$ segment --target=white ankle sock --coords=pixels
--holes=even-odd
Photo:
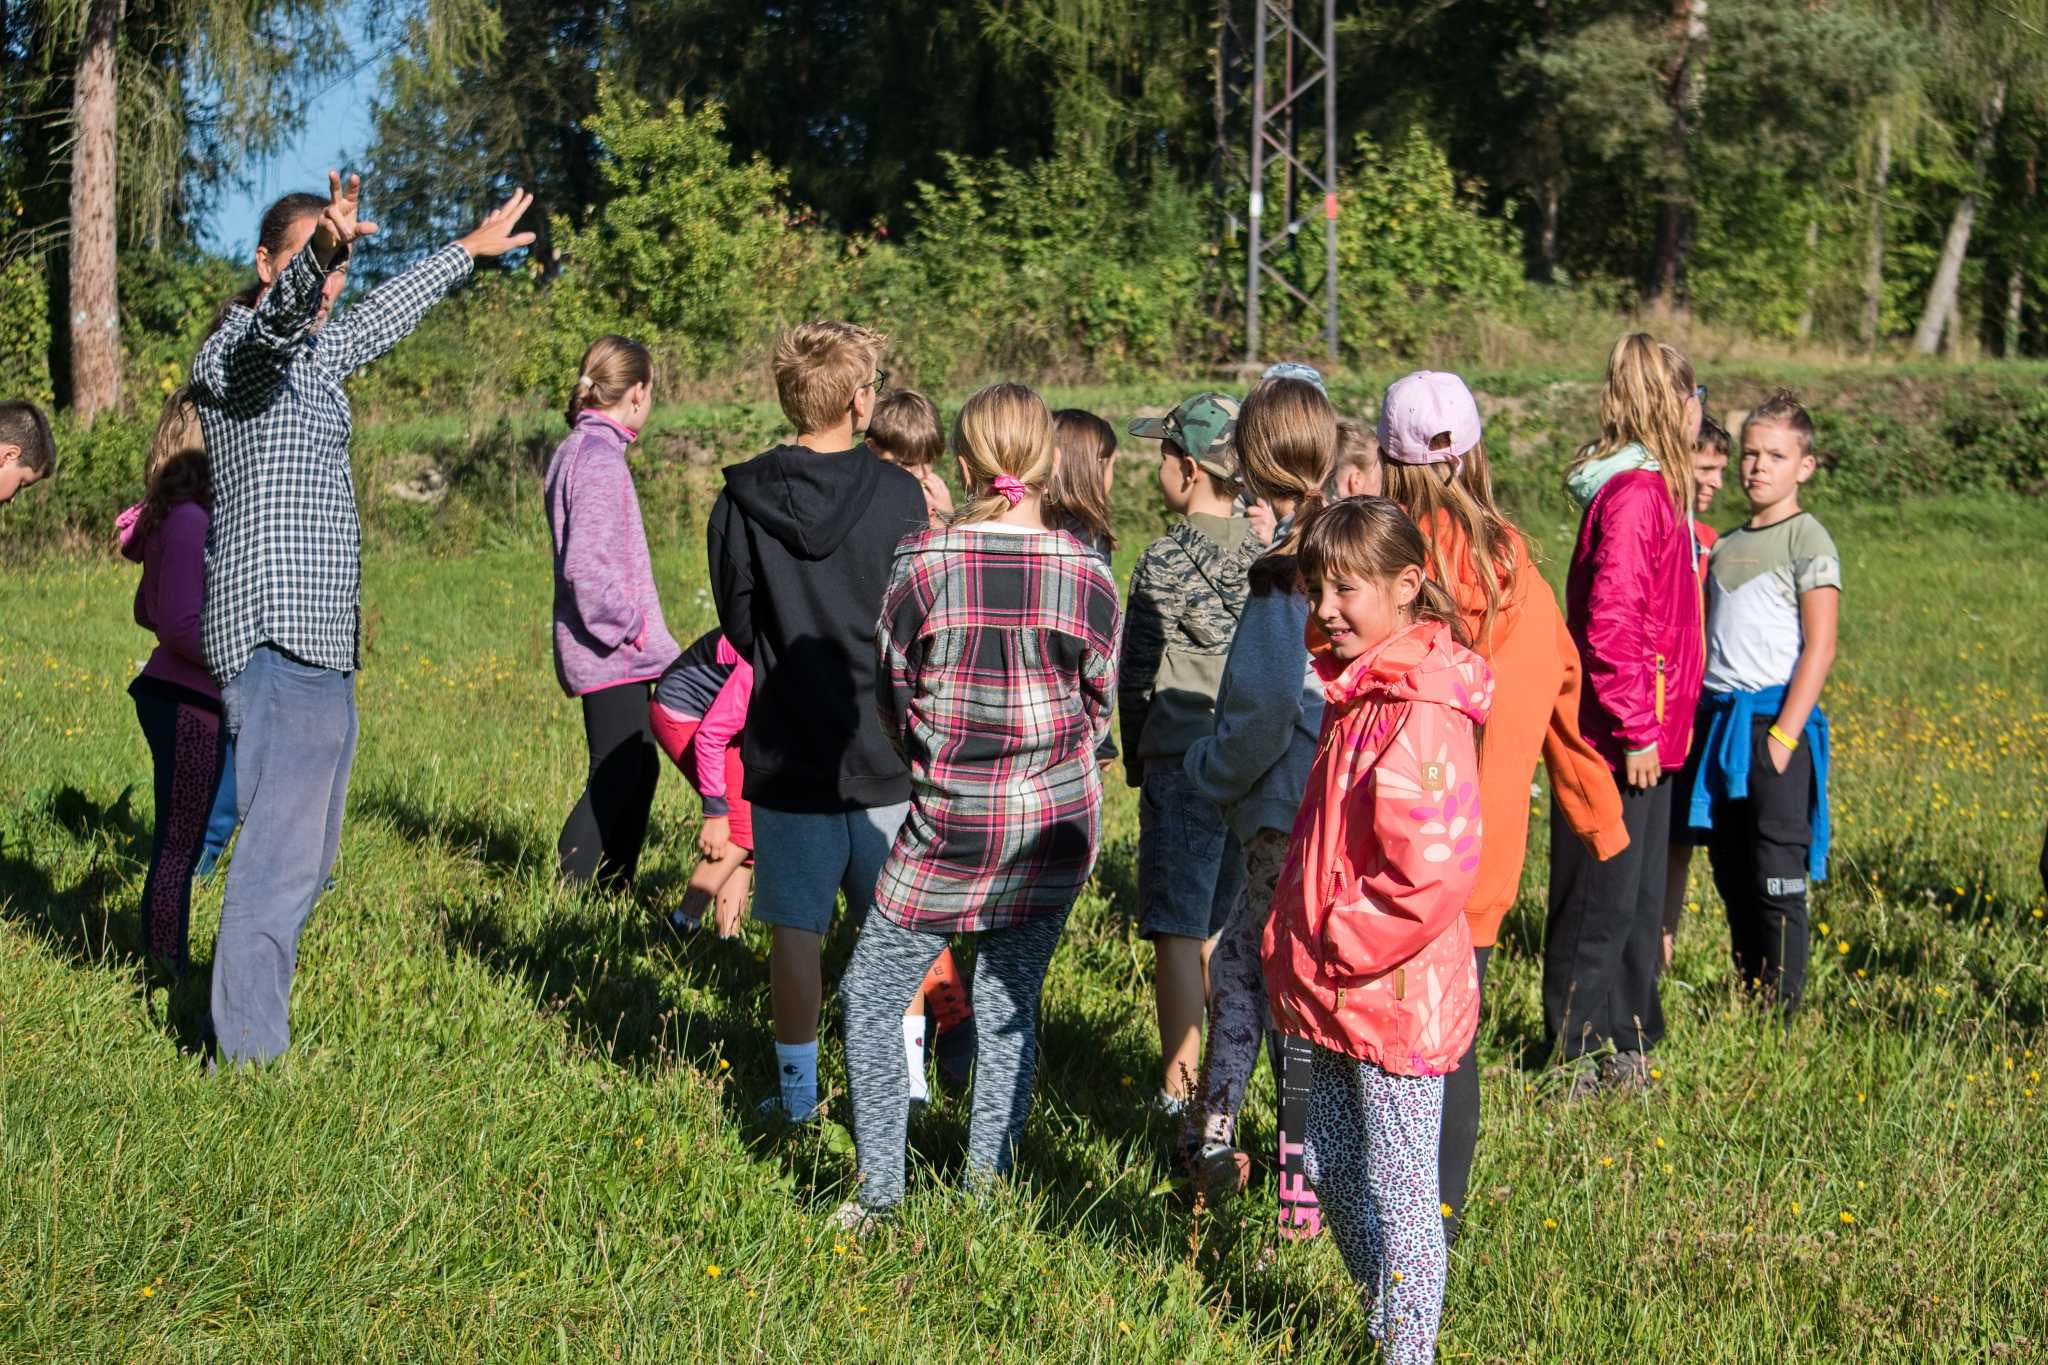
[[[908,1070],[907,1083],[907,1098],[914,1101],[929,1101],[929,1093],[926,1074],[925,1017],[921,1015],[903,1017],[903,1030]]]
[[[817,1106],[817,1064],[818,1046],[815,1040],[809,1043],[795,1044],[776,1043],[775,1048],[778,1066],[780,1092],[788,1118],[796,1122],[810,1119]]]

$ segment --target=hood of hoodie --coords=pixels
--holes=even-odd
[[[819,452],[793,445],[778,446],[751,460],[724,470],[726,492],[752,522],[768,531],[797,558],[820,561],[833,553],[864,515],[889,467],[863,442],[844,452]]]
[[[1314,667],[1323,680],[1326,703],[1337,708],[1368,700],[1377,702],[1426,701],[1446,705],[1464,714],[1476,725],[1484,723],[1491,709],[1492,674],[1484,660],[1473,651],[1457,643],[1450,628],[1440,621],[1422,620],[1390,636],[1368,652],[1346,663],[1327,651],[1314,658]]]
[[[1567,489],[1583,509],[1589,506],[1606,483],[1619,474],[1636,470],[1659,470],[1659,465],[1644,445],[1632,442],[1611,454],[1588,462],[1570,474],[1566,481]]]

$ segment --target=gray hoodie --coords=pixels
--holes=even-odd
[[[1310,666],[1305,634],[1309,603],[1300,591],[1277,588],[1250,594],[1231,642],[1216,703],[1214,734],[1194,741],[1185,754],[1184,768],[1197,790],[1224,810],[1231,829],[1242,843],[1261,829],[1291,831],[1315,756],[1323,710],[1322,685]]]

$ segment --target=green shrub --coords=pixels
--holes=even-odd
[[[26,398],[47,406],[55,400],[48,360],[52,341],[47,305],[47,264],[42,256],[21,256],[0,265],[0,375],[6,375],[4,398]]]

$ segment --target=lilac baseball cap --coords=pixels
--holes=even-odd
[[[1476,403],[1465,383],[1453,373],[1424,370],[1410,374],[1390,385],[1383,399],[1377,434],[1381,450],[1391,460],[1414,466],[1446,462],[1461,466],[1463,456],[1481,441],[1482,422]],[[1432,449],[1432,441],[1441,434],[1450,437],[1448,447]]]

